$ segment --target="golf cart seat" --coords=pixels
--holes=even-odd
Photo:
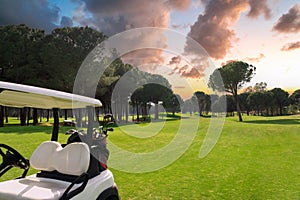
[[[53,171],[55,170],[61,173],[78,177],[86,172],[87,172],[89,165],[90,153],[88,145],[84,143],[73,143],[68,145],[63,149],[58,142],[52,141],[46,141],[41,144],[33,153],[30,159],[30,163],[32,167],[38,170],[49,171]],[[0,183],[0,200],[5,199],[20,199],[25,200],[41,199],[48,200],[59,199],[65,193],[66,189],[70,186],[70,182],[34,176],[30,176],[25,178],[13,180],[6,182],[4,187]]]
[[[53,171],[55,170],[63,174],[79,176],[88,170],[90,159],[90,153],[88,145],[84,143],[74,143],[67,145],[63,149],[59,142],[51,141],[46,141],[41,144],[33,153],[30,159],[30,164],[34,169],[46,171]]]

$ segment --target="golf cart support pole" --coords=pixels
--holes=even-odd
[[[56,108],[51,109],[53,110],[54,123],[52,131],[52,134],[51,141],[58,141],[59,124],[59,115],[58,110],[60,109]]]
[[[92,137],[94,125],[95,112],[94,111],[95,108],[91,106],[87,106],[86,108],[87,110],[88,118],[88,122],[87,137],[87,142],[90,146],[92,143]]]

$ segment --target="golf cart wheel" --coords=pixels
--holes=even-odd
[[[118,190],[116,185],[114,185],[110,187],[105,190],[100,194],[96,200],[117,200],[121,199],[119,197]]]
[[[104,200],[119,200],[119,198],[115,196],[111,196],[113,197],[109,197],[106,199]]]

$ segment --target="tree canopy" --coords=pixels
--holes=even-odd
[[[73,92],[74,82],[79,69],[82,63],[89,53],[99,44],[108,38],[100,32],[88,27],[67,27],[54,29],[51,33],[46,34],[44,30],[36,29],[31,28],[23,24],[17,25],[0,26],[0,80],[42,87],[69,92]],[[130,71],[135,76],[132,76],[134,82],[144,86],[138,89],[142,91],[140,98],[144,101],[151,101],[157,104],[160,100],[170,107],[169,100],[174,102],[174,98],[170,83],[166,79],[161,76],[143,72],[138,69],[128,64],[123,63],[121,59],[117,57],[106,69],[98,82],[93,84],[97,84],[95,97],[101,100],[104,106],[104,112],[108,113],[112,113],[111,103],[112,93],[116,84],[121,77]],[[128,101],[128,94],[125,89],[124,91],[119,91],[118,98],[121,104]],[[147,82],[156,83],[158,84],[146,84]],[[130,87],[130,83],[124,85]],[[122,115],[118,118],[122,119]],[[113,52],[117,55],[118,52]]]
[[[211,74],[209,78],[209,82],[208,86],[215,90],[222,92],[225,91],[232,94],[234,98],[239,118],[239,121],[242,121],[242,118],[240,110],[239,102],[237,97],[238,95],[238,90],[242,88],[243,85],[251,80],[254,74],[256,69],[254,66],[244,62],[240,61],[233,61],[217,69]]]

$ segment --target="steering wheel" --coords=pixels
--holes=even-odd
[[[30,165],[28,160],[23,157],[20,153],[11,147],[7,145],[3,144],[0,144],[0,154],[2,158],[2,162],[0,165],[0,177],[13,167],[17,167],[23,169],[24,171],[21,177],[19,178],[24,178],[26,175],[29,169]],[[7,150],[5,154],[3,150]]]

